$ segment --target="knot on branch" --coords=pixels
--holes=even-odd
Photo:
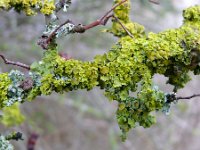
[[[84,33],[85,31],[85,29],[83,25],[81,24],[74,26],[73,31],[77,33]]]
[[[33,86],[34,82],[32,78],[30,77],[28,77],[24,79],[21,83],[19,87],[21,88],[25,91],[30,90]]]
[[[43,35],[39,38],[39,39],[37,43],[38,45],[42,47],[42,49],[48,49],[48,45],[47,41],[48,37]]]

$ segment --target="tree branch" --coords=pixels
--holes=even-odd
[[[159,0],[149,0],[149,2],[153,3],[158,5],[159,4]]]
[[[187,99],[195,98],[196,97],[200,97],[200,94],[195,94],[190,96],[184,97],[176,97],[176,100]]]
[[[83,33],[87,30],[91,28],[95,27],[99,25],[106,25],[106,24],[109,19],[109,18],[114,17],[113,14],[109,15],[115,8],[121,5],[127,1],[128,0],[122,0],[122,1],[116,4],[108,11],[99,19],[87,25],[81,25],[81,24],[74,26],[73,31],[75,33]],[[68,23],[72,23],[73,25],[72,21],[70,21],[69,19],[67,20],[56,28],[48,37],[41,37],[40,42],[39,40],[38,45],[40,45],[43,49],[47,49],[48,45],[53,38],[56,34],[56,32],[60,29],[65,25]],[[131,34],[119,20],[119,19],[117,20],[115,16],[115,19],[119,22],[123,29],[132,37],[134,37]],[[60,0],[60,4],[58,5],[57,3],[57,7],[59,8],[64,5],[64,0]],[[71,1],[69,1],[71,0],[67,1],[71,3]],[[62,5],[61,3],[62,1]]]
[[[108,11],[99,19],[87,25],[82,26],[82,30],[81,31],[79,30],[81,25],[77,25],[76,27],[77,27],[74,31],[78,33],[82,33],[87,30],[91,28],[95,27],[99,25],[105,25],[107,22],[109,18],[113,17],[113,15],[109,15],[115,8],[121,5],[127,1],[128,0],[122,0],[122,1],[116,4]],[[60,25],[52,34],[56,35],[55,34],[57,30],[58,32],[58,28],[59,29],[64,25],[70,22],[69,21],[68,19],[67,21]],[[53,36],[51,35],[50,35],[51,37]]]
[[[108,11],[98,20],[97,20],[94,22],[88,25],[84,26],[84,29],[87,30],[96,26],[101,25],[105,25],[110,17],[113,17],[109,15],[115,8],[123,4],[124,3],[128,1],[126,0],[122,0],[122,1],[116,4]]]
[[[184,97],[180,97],[182,96],[178,97],[177,98],[176,93],[170,93],[172,94],[168,94],[166,95],[167,103],[176,102],[180,100],[187,99],[191,99],[196,97],[200,97],[200,94],[195,94],[190,96]]]
[[[3,60],[5,64],[15,65],[21,67],[22,68],[26,68],[24,69],[30,70],[30,66],[27,65],[20,62],[16,62],[6,59],[4,55],[0,54],[0,56]]]

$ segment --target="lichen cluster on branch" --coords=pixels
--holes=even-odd
[[[48,15],[52,14],[55,9],[55,7],[54,0],[1,0],[0,3],[0,10],[3,9],[8,10],[14,7],[15,11],[20,12],[22,11],[25,12],[26,15],[34,15],[39,11],[44,14],[47,15]]]
[[[119,126],[123,133],[124,140],[128,131],[138,125],[145,127],[150,127],[155,121],[155,117],[150,113],[159,110],[168,111],[170,104],[167,99],[167,93],[160,91],[157,87],[153,85],[152,80],[153,76],[158,73],[163,75],[169,78],[168,83],[174,86],[174,92],[183,87],[189,80],[188,72],[191,71],[195,74],[200,74],[200,68],[199,64],[200,60],[200,6],[196,6],[186,9],[183,14],[184,22],[180,28],[172,29],[158,33],[150,33],[145,36],[144,27],[138,24],[133,22],[129,19],[130,0],[114,10],[114,14],[125,26],[133,36],[135,38],[131,38],[115,20],[113,20],[113,27],[107,30],[119,38],[119,41],[108,52],[103,55],[97,55],[92,62],[86,62],[72,59],[66,60],[59,56],[56,47],[52,47],[44,52],[44,56],[41,61],[33,63],[28,76],[18,71],[12,71],[9,73],[0,74],[0,101],[1,107],[9,106],[17,102],[23,102],[27,100],[31,100],[40,95],[50,95],[53,91],[62,93],[78,89],[85,89],[89,90],[96,86],[105,90],[105,95],[108,99],[118,101],[118,108],[116,113]],[[130,92],[135,92],[135,96],[130,96]],[[119,0],[113,1],[118,4]]]

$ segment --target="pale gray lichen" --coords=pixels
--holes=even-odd
[[[47,37],[53,33],[59,26],[57,24],[53,23],[54,24],[50,23],[49,25],[46,25],[45,32],[44,30],[43,35],[47,36]]]
[[[29,72],[29,75],[33,81],[33,86],[36,87],[34,86],[39,87],[40,87],[42,83],[41,82],[41,76],[37,73]]]
[[[64,25],[56,32],[56,38],[63,37],[61,36],[66,36],[67,34],[74,33],[74,30],[73,30],[75,26],[75,25],[71,23],[68,23]]]
[[[7,94],[8,99],[5,103],[6,106],[10,106],[17,102],[21,102],[25,101],[26,98],[28,93],[23,88],[22,86],[21,86],[24,80],[28,77],[32,82],[31,88],[34,87],[40,87],[41,85],[41,76],[39,74],[31,72],[28,73],[30,74],[25,75],[21,72],[17,70],[12,70],[8,75],[11,80],[12,83],[9,86]]]
[[[69,34],[74,33],[74,30],[73,30],[75,26],[75,25],[71,23],[67,23],[64,25],[60,27],[60,26],[54,23],[52,24],[46,25],[46,29],[43,33],[43,35],[47,36],[48,37],[55,32],[55,37],[57,38],[68,35]]]
[[[7,93],[8,99],[8,101],[6,101],[6,106],[10,106],[14,104],[16,102],[22,102],[22,101],[24,97],[24,91],[23,89],[19,87],[24,79],[25,79],[25,77],[23,73],[17,70],[12,70],[8,75],[12,82],[13,83],[9,86],[8,91],[8,95]]]
[[[5,137],[1,135],[0,138],[0,150],[14,150],[13,144],[12,146],[9,141],[5,139]]]
[[[179,102],[176,100],[176,93],[172,92],[170,93],[165,93],[165,96],[164,101],[165,99],[164,104],[162,109],[163,110],[161,111],[167,115],[171,114],[170,113],[170,110],[172,102],[175,103]]]
[[[9,78],[13,81],[12,82],[15,86],[19,86],[20,82],[24,80],[24,73],[21,72],[17,70],[10,70],[12,71],[8,74]]]

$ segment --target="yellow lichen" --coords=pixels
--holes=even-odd
[[[52,14],[55,8],[54,0],[1,0],[0,3],[0,9],[3,9],[8,10],[12,8],[14,8],[17,12],[21,12],[21,11],[25,12],[25,14],[30,16],[31,15],[35,15],[38,10],[42,13],[46,15],[48,15]]]

